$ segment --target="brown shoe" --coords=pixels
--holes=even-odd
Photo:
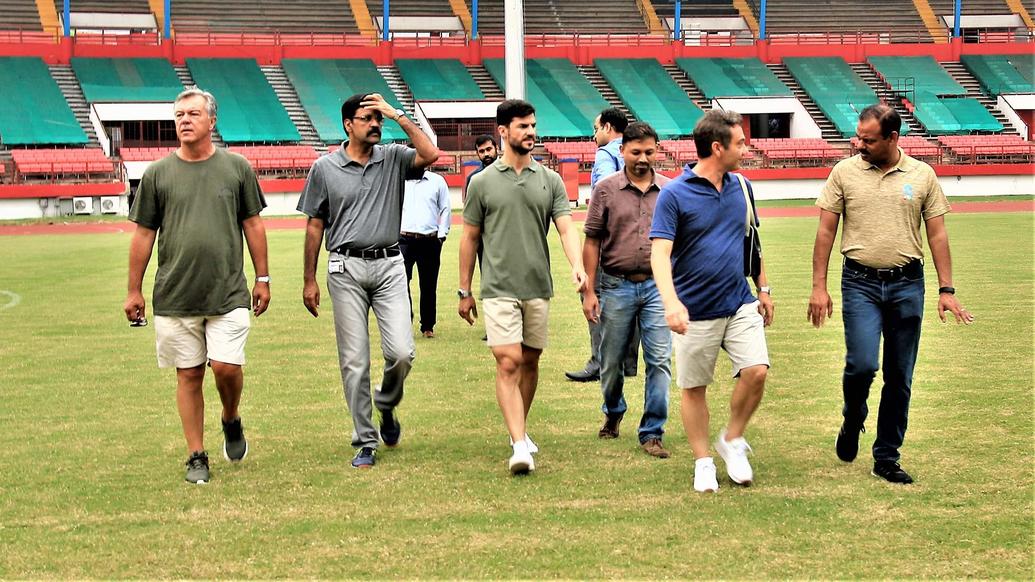
[[[624,415],[622,413],[617,415],[606,415],[605,423],[598,432],[598,437],[601,439],[617,439],[619,436],[619,426]]]
[[[670,454],[663,446],[661,439],[657,438],[651,438],[640,445],[646,453],[654,457],[665,459],[669,458]]]
[[[433,339],[435,336],[434,332],[430,330],[426,331],[425,330],[422,334],[424,338],[431,339]]]

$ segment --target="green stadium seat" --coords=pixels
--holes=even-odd
[[[0,109],[0,142],[9,145],[50,144],[88,144],[88,138],[42,59],[35,57],[0,57],[0,100],[4,105]]]
[[[284,59],[281,64],[297,93],[304,108],[320,137],[326,143],[340,143],[347,139],[340,113],[342,103],[352,95],[362,93],[379,93],[391,104],[398,108],[404,107],[370,59],[319,60],[309,59]],[[382,142],[408,141],[407,135],[397,123],[386,119],[382,131]]]
[[[1035,65],[1029,55],[962,55],[961,60],[962,64],[976,77],[985,93],[993,96],[1006,93],[1035,93],[1031,77],[1031,68]],[[1022,68],[1028,72],[1028,78],[1022,73]]]
[[[975,131],[992,132],[999,132],[1003,130],[1002,126],[981,103],[971,98],[942,98],[929,94],[920,97],[913,114],[922,125],[933,135],[949,135],[970,133]]]
[[[698,107],[655,59],[608,59],[595,59],[594,64],[635,117],[650,124],[663,138],[691,135],[695,125],[703,113]]]
[[[188,58],[186,63],[195,81],[199,87],[213,94],[218,103],[217,128],[224,142],[288,142],[300,140],[300,135],[272,88],[254,59]]]
[[[793,96],[793,92],[785,85],[758,58],[681,58],[676,60],[676,64],[687,73],[707,99],[720,97],[780,97]]]
[[[789,71],[824,114],[835,126],[842,136],[849,137],[855,135],[859,112],[867,106],[878,103],[879,99],[873,89],[840,57],[788,57],[783,60]],[[903,126],[903,134],[908,130],[908,126]]]
[[[537,134],[541,137],[570,138],[591,137],[593,120],[609,104],[568,59],[530,59],[526,61],[526,92],[528,100],[535,105],[537,112]],[[505,90],[505,67],[503,59],[486,59],[483,64],[499,86]]]
[[[395,64],[415,100],[443,100],[466,101],[484,100],[485,96],[464,65],[457,59],[396,59]]]
[[[184,88],[171,64],[167,60],[158,58],[130,58],[124,59],[102,58],[82,58],[76,57],[71,59],[71,65],[82,88],[85,98],[89,102],[172,102]]]
[[[918,96],[924,93],[928,93],[938,96],[959,96],[966,95],[966,90],[957,82],[930,56],[918,56],[916,57],[869,57],[869,62],[884,79],[892,89],[908,97],[904,92],[912,90]]]

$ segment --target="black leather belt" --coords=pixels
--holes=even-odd
[[[360,250],[344,247],[340,247],[333,252],[335,252],[346,256],[368,260],[382,259],[399,255],[401,252],[399,247],[396,245],[394,246],[385,248]]]
[[[646,273],[632,273],[622,274],[611,272],[603,271],[610,276],[623,279],[635,283],[640,283],[652,278],[652,274]]]
[[[856,272],[864,275],[869,278],[886,282],[895,281],[905,278],[910,278],[915,279],[923,275],[923,261],[916,259],[902,266],[887,268],[875,268],[864,265],[852,259],[846,257],[844,260],[844,267]]]
[[[405,232],[405,231],[400,233],[401,236],[405,238],[430,239],[434,239],[438,238],[437,233],[427,233]]]

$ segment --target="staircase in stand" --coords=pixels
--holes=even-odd
[[[701,91],[685,72],[678,65],[672,64],[662,65],[669,74],[699,108],[705,111],[712,109],[711,101],[706,98]]]
[[[1004,128],[1003,134],[1019,135],[1015,127],[1011,125],[1008,119],[996,106],[996,99],[987,95],[982,91],[980,83],[965,67],[962,63],[954,61],[950,62],[941,62],[940,64],[950,75],[955,80],[967,90],[967,97],[975,99],[983,105]]]
[[[893,91],[884,83],[880,79],[869,63],[851,63],[850,67],[876,92],[878,99],[894,107],[902,119],[903,124],[909,127],[909,134],[917,136],[930,137],[930,135],[911,112],[907,110],[901,98],[895,95]]]
[[[617,107],[631,121],[635,121],[635,118],[618,96],[614,89],[609,85],[603,76],[595,66],[589,65],[580,65],[576,67],[580,72],[611,106]]]
[[[803,106],[821,130],[824,140],[839,145],[846,145],[849,140],[843,137],[834,124],[829,120],[818,106],[804,90],[783,63],[771,63],[766,66],[776,75],[778,79],[791,89],[793,94]]]
[[[88,147],[99,147],[99,142],[89,115],[90,110],[76,76],[70,65],[48,65],[50,73],[57,83],[66,101],[72,110],[77,120],[89,139]]]
[[[295,90],[288,79],[282,67],[278,65],[269,65],[260,67],[267,80],[273,88],[281,104],[285,108],[301,137],[300,144],[309,145],[323,154],[326,150],[326,146],[319,136],[303,106]]]

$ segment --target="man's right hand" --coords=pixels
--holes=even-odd
[[[146,315],[146,305],[145,300],[141,292],[137,291],[128,294],[124,307],[124,311],[128,321],[133,322],[144,319]]]
[[[473,296],[460,298],[459,302],[458,311],[459,316],[473,326],[476,318],[477,318],[477,309],[475,300]]]
[[[832,316],[833,310],[833,305],[832,300],[826,288],[815,287],[809,299],[807,318],[817,328],[822,326],[826,318]]]
[[[671,331],[678,334],[685,334],[689,328],[689,313],[685,306],[680,302],[676,307],[672,309],[666,308],[665,313],[666,322]]]
[[[320,298],[320,289],[318,283],[314,280],[312,281],[305,281],[303,289],[303,302],[308,311],[315,317],[318,317]]]
[[[583,311],[587,321],[594,323],[598,323],[600,314],[599,299],[592,289],[587,289],[583,296],[582,303]]]

